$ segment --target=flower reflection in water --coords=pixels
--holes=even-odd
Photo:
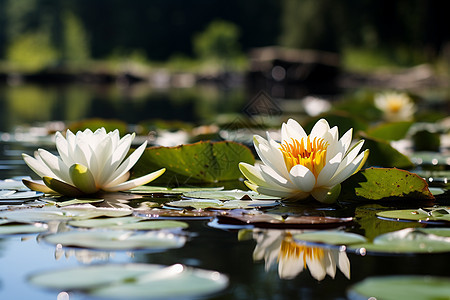
[[[288,231],[260,229],[253,230],[253,238],[257,243],[253,255],[255,261],[264,259],[266,272],[278,264],[278,271],[280,279],[293,279],[305,269],[309,269],[311,276],[317,280],[323,280],[327,274],[334,279],[336,273],[337,266],[345,276],[350,280],[350,263],[345,251],[342,251],[336,248],[328,248],[316,246],[310,246],[297,243],[293,238],[293,234],[299,233],[302,231]]]

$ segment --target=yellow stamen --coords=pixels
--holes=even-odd
[[[397,99],[390,99],[387,104],[388,108],[389,111],[395,113],[399,112],[403,106],[403,102]]]
[[[314,175],[317,178],[320,172],[326,164],[326,158],[327,148],[329,144],[322,139],[315,137],[312,142],[309,135],[306,140],[306,146],[303,138],[299,141],[292,138],[292,143],[285,142],[282,144],[280,150],[282,151],[287,168],[289,170],[294,166],[299,164],[304,166],[308,168]]]
[[[310,261],[321,261],[324,257],[324,250],[319,247],[313,247],[297,244],[293,239],[291,234],[287,233],[281,244],[280,251],[278,258],[278,262],[282,258],[298,258],[302,257],[304,264],[304,268],[307,269],[307,259]]]

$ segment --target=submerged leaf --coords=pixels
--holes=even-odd
[[[253,164],[255,160],[249,148],[241,144],[230,142],[213,142],[207,141],[173,147],[153,147],[147,148],[136,165],[133,168],[133,176],[137,177],[147,173],[150,170],[166,167],[166,173],[158,179],[160,183],[173,181],[182,182],[214,182],[232,180],[236,180],[242,176],[238,168],[238,162],[245,162]]]

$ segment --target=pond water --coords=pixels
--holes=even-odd
[[[327,266],[322,260],[314,267],[289,262],[294,269],[287,273],[280,268],[281,258],[276,258],[270,263],[268,257],[283,246],[288,248],[280,252],[289,253],[289,236],[299,230],[256,229],[242,237],[246,232],[234,227],[216,226],[210,222],[214,219],[203,218],[194,220],[187,220],[189,237],[182,248],[159,251],[104,251],[55,246],[41,239],[38,234],[3,235],[0,239],[0,299],[92,299],[88,294],[41,288],[28,282],[29,276],[45,271],[84,265],[111,263],[146,263],[167,265],[180,264],[219,272],[229,276],[229,285],[222,291],[195,299],[347,299],[347,291],[352,285],[372,276],[399,275],[421,275],[450,276],[448,253],[434,254],[362,255],[356,251],[341,252],[316,246],[315,250],[305,250],[297,257],[315,257],[306,253],[333,251],[332,256],[341,258],[327,265],[336,268],[335,277],[326,274]],[[236,112],[242,109],[248,97],[242,89],[218,91],[207,87],[199,89],[171,91],[171,100],[167,101],[167,92],[153,91],[149,100],[148,91],[100,87],[81,88],[76,86],[60,87],[45,87],[29,86],[24,89],[2,88],[0,92],[2,96],[0,117],[0,131],[7,132],[22,124],[40,121],[58,120],[73,121],[88,117],[120,118],[132,123],[159,117],[163,114],[170,119],[181,118],[186,121],[206,121],[219,112]],[[357,217],[354,222],[345,226],[346,231],[373,237],[383,233],[410,227],[426,227],[426,225],[412,222],[395,222],[376,218],[373,213],[386,207],[376,204],[322,207],[311,207],[293,204],[292,210],[301,214],[340,217]],[[35,142],[4,142],[0,143],[0,180],[17,176],[34,176],[22,160],[21,153],[30,153],[39,147]],[[243,188],[241,182],[226,188]],[[293,253],[303,248],[291,244]],[[145,197],[139,201],[156,201],[150,197]],[[160,203],[174,199],[166,197]],[[123,200],[123,204],[136,205]],[[318,275],[317,270],[321,270],[322,275]],[[448,205],[448,199],[442,203]]]

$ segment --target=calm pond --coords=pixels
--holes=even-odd
[[[170,265],[179,264],[219,272],[229,277],[229,283],[226,288],[211,295],[192,297],[196,299],[347,299],[347,291],[353,285],[371,276],[402,275],[429,275],[450,277],[448,251],[442,253],[410,254],[362,253],[357,250],[297,245],[291,237],[300,229],[289,230],[252,228],[248,226],[226,226],[218,223],[215,218],[202,217],[198,219],[181,219],[188,223],[187,238],[183,246],[169,250],[104,251],[54,245],[42,239],[42,234],[26,234],[4,235],[0,237],[0,299],[97,299],[82,292],[43,288],[29,283],[30,276],[43,272],[85,265],[112,263],[137,263]],[[219,113],[233,113],[241,111],[249,97],[243,89],[220,89],[209,87],[163,91],[150,91],[136,87],[130,88],[89,86],[43,87],[30,85],[18,87],[0,87],[0,132],[6,133],[11,132],[20,125],[53,120],[70,121],[96,117],[121,119],[131,124],[155,118],[178,119],[188,122],[207,122],[213,120]],[[286,209],[301,215],[343,217],[355,217],[354,221],[343,226],[345,231],[364,235],[370,239],[381,234],[410,227],[427,227],[415,222],[398,222],[380,219],[375,216],[376,212],[388,208],[377,204],[319,207],[295,204],[282,204],[291,206]],[[21,141],[12,141],[4,136],[0,146],[0,180],[18,176],[35,176],[22,160],[21,153],[32,153],[43,142],[46,149],[55,149],[44,139],[36,141],[25,138]],[[137,208],[140,202],[149,201],[162,204],[179,198],[175,197],[154,198],[150,196],[129,200],[124,192],[119,198],[108,200]],[[289,261],[290,267],[280,266],[283,254],[296,256],[300,263]],[[229,184],[225,189],[246,189],[241,182]],[[336,258],[326,261],[321,259],[324,254]],[[443,205],[449,205],[448,199],[441,199]]]

